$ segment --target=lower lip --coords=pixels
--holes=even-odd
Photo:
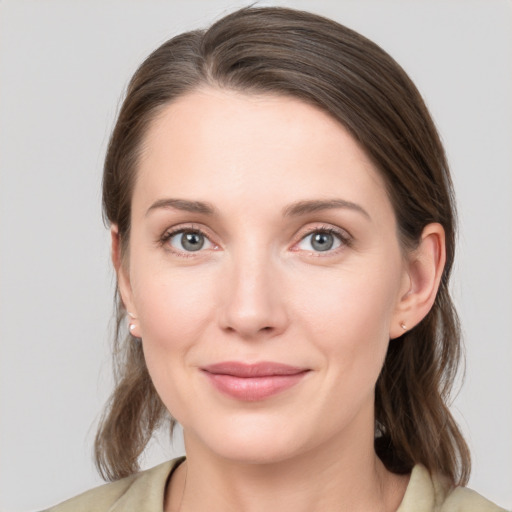
[[[280,393],[292,387],[301,381],[308,371],[304,371],[296,374],[288,375],[278,375],[255,377],[240,377],[224,374],[216,374],[204,372],[216,389],[229,396],[238,400],[252,402],[262,400]]]

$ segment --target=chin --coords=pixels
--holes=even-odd
[[[238,418],[225,424],[209,425],[208,432],[196,432],[190,436],[188,429],[184,427],[187,452],[192,453],[198,444],[211,453],[228,460],[246,464],[269,464],[281,462],[292,458],[308,450],[311,441],[302,428],[295,428],[291,425],[281,422],[277,426],[270,418],[248,418],[242,419]]]
[[[279,463],[290,459],[298,455],[300,451],[289,446],[276,445],[268,440],[260,442],[254,439],[244,443],[226,443],[226,445],[216,447],[217,454],[225,459],[242,464],[263,465]]]

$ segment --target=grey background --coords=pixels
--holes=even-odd
[[[2,511],[42,509],[101,482],[93,469],[91,450],[96,422],[110,388],[109,326],[114,282],[109,260],[108,235],[100,216],[100,189],[102,158],[121,94],[135,68],[151,50],[177,32],[203,26],[243,3],[224,0],[192,1],[112,1],[0,0],[0,505]],[[512,225],[512,100],[512,2],[501,0],[303,1],[271,2],[311,10],[332,17],[378,42],[406,68],[426,99],[445,142],[457,190],[461,229],[453,290],[466,335],[468,376],[452,408],[473,450],[474,468],[470,486],[502,505],[512,509]],[[152,445],[144,462],[147,467],[182,451],[179,438],[172,450],[162,435]]]

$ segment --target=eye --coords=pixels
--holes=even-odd
[[[311,252],[321,252],[334,251],[343,245],[347,245],[348,241],[347,236],[332,228],[322,228],[320,229],[316,229],[302,238],[298,245],[299,249]]]
[[[214,244],[209,240],[205,234],[198,230],[194,229],[179,229],[179,230],[168,232],[164,235],[162,242],[164,242],[171,246],[176,252],[197,252],[203,249],[213,248]]]

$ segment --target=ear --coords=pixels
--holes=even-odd
[[[111,257],[116,272],[118,289],[121,297],[122,302],[129,316],[129,325],[130,333],[136,337],[140,337],[140,329],[138,320],[138,316],[133,299],[128,266],[126,262],[128,260],[122,257],[121,242],[117,225],[111,225]]]
[[[438,223],[431,223],[424,228],[418,247],[409,254],[406,269],[408,279],[404,280],[407,284],[407,290],[402,288],[390,329],[390,339],[397,338],[415,326],[428,314],[434,303],[440,283],[446,260],[445,233],[443,227]]]

